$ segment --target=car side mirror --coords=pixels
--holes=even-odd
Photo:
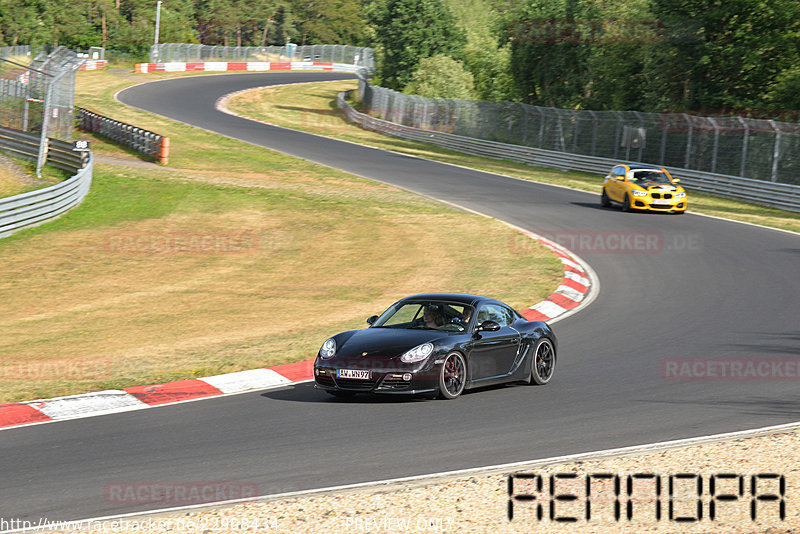
[[[675,183],[679,183],[681,181],[680,178],[673,178],[673,182]]]
[[[374,315],[372,316],[371,316],[366,320],[367,324],[371,326],[371,325],[375,323],[379,317],[378,315]]]
[[[494,321],[490,320],[486,320],[479,325],[476,329],[475,332],[486,331],[497,331],[502,327]]]

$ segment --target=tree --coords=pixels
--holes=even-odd
[[[775,82],[766,95],[766,100],[767,108],[779,112],[782,120],[789,122],[800,122],[800,67],[794,66],[786,69],[777,76]]]
[[[52,43],[53,27],[52,20],[46,12],[48,3],[44,0],[0,0],[0,24],[7,43],[11,45],[30,45],[34,47]]]
[[[458,27],[453,16],[441,0],[387,0],[386,5],[375,5],[371,13],[371,21],[381,53],[379,64],[379,75],[381,84],[392,89],[400,90],[410,82],[412,74],[417,68],[421,59],[439,54],[443,54],[459,59],[466,41],[465,35]]]
[[[366,23],[361,14],[361,6],[357,0],[298,0],[293,3],[300,37],[300,44],[360,44],[364,41]]]
[[[474,89],[474,80],[472,74],[465,70],[462,62],[443,55],[438,55],[421,59],[418,68],[412,75],[412,81],[403,89],[404,93],[431,98],[440,98],[474,100],[476,96]]]
[[[511,72],[516,92],[528,104],[569,108],[579,106],[589,83],[588,60],[592,44],[586,36],[596,31],[591,22],[597,19],[591,4],[582,0],[528,0],[511,12],[506,32],[511,44]]]
[[[655,61],[649,62],[648,79],[656,83],[649,88],[650,106],[670,109],[702,111],[738,110],[763,106],[765,102],[765,89],[798,61],[798,35],[800,31],[800,7],[796,1],[764,2],[760,0],[652,0],[652,11],[664,25],[664,40],[655,50]]]
[[[269,41],[270,44],[277,45],[284,45],[297,37],[298,33],[291,8],[287,5],[282,4],[278,8],[275,17],[274,29],[272,37]]]

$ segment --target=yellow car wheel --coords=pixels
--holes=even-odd
[[[632,208],[631,206],[630,199],[629,195],[626,193],[624,199],[623,198],[622,210],[625,212],[630,212]]]
[[[601,205],[604,207],[610,207],[611,203],[609,198],[606,192],[605,188],[603,188],[601,196]]]

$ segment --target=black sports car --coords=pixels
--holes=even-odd
[[[514,381],[519,381],[541,385],[550,382],[555,369],[557,341],[552,329],[544,322],[527,320],[510,307],[496,300],[476,295],[433,293],[407,297],[395,303],[379,316],[372,316],[367,321],[369,328],[344,332],[331,337],[322,345],[314,364],[315,386],[337,396],[349,396],[359,392],[375,393],[432,394],[448,399],[457,398],[465,389]]]

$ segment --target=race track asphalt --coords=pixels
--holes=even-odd
[[[600,208],[598,195],[512,179],[259,124],[216,111],[213,103],[224,94],[255,86],[345,78],[349,75],[324,73],[271,73],[189,77],[134,86],[118,95],[121,102],[243,140],[473,209],[532,231],[563,238],[643,235],[657,246],[645,252],[597,253],[579,246],[572,248],[594,268],[601,282],[599,297],[590,307],[554,325],[561,344],[556,376],[547,387],[513,386],[470,392],[452,403],[385,398],[332,399],[307,384],[112,415],[0,431],[0,461],[2,465],[0,517],[66,519],[104,516],[168,506],[173,503],[125,503],[109,497],[109,488],[122,485],[203,481],[238,481],[256,484],[260,495],[512,462],[766,426],[800,420],[800,397],[796,380],[676,381],[661,377],[665,359],[800,359],[800,324],[798,320],[800,243],[798,235],[688,214],[683,216],[632,214]]]

